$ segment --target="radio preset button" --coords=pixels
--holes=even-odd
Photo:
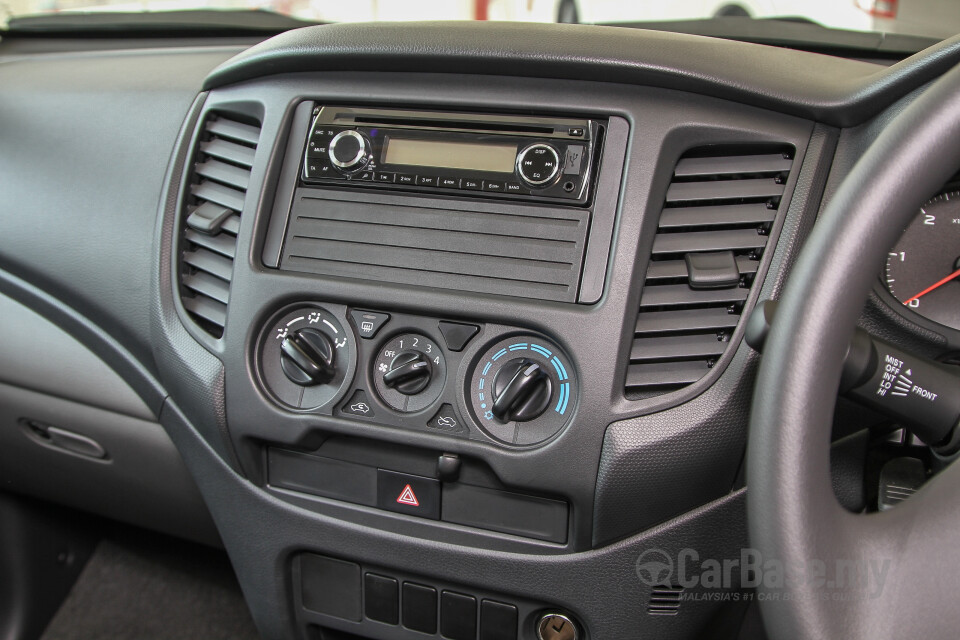
[[[417,180],[417,176],[408,174],[397,174],[397,178],[396,182],[399,184],[412,185],[416,184]]]
[[[560,162],[557,150],[550,145],[543,143],[533,143],[522,150],[517,159],[517,170],[521,178],[528,184],[532,186],[545,186],[558,176],[560,169]]]
[[[428,186],[432,187],[437,186],[438,182],[438,178],[435,176],[419,176],[418,179],[417,184],[421,186]]]
[[[482,184],[480,180],[467,179],[463,179],[461,184],[461,188],[467,190],[482,190]]]
[[[396,174],[391,172],[377,172],[375,178],[377,182],[386,182],[391,183],[395,181]]]
[[[439,186],[446,188],[458,188],[460,185],[460,180],[456,178],[444,177],[439,178]]]
[[[500,192],[505,192],[506,188],[506,183],[503,181],[484,181],[483,186],[483,191]]]

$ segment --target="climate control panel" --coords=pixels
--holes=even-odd
[[[269,397],[284,409],[356,421],[370,425],[431,432],[435,434],[519,446],[535,445],[553,438],[568,425],[575,410],[579,390],[573,362],[562,348],[546,337],[506,326],[446,320],[390,312],[386,310],[355,309],[320,303],[296,304],[276,314],[261,332],[255,360],[259,381]]]

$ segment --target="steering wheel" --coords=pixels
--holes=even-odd
[[[878,266],[922,205],[960,166],[960,65],[942,76],[891,121],[847,176],[817,222],[786,285],[765,346],[753,400],[748,451],[748,521],[751,544],[759,554],[760,582],[757,595],[767,630],[775,640],[917,638],[952,638],[960,636],[960,605],[957,601],[960,565],[960,465],[951,465],[925,484],[915,495],[892,510],[865,515],[849,513],[838,504],[831,486],[829,449],[832,417],[844,358]]]

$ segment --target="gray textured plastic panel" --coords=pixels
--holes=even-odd
[[[166,432],[155,422],[127,416],[49,395],[0,383],[0,485],[4,490],[28,495],[208,544],[220,544],[217,532],[194,481]],[[21,417],[93,440],[103,448],[106,456],[102,459],[76,453],[58,446],[55,440],[36,437],[18,421]]]
[[[663,518],[677,515],[696,502],[721,495],[732,487],[735,479],[731,466],[720,463],[742,457],[746,438],[745,426],[749,417],[749,391],[753,386],[758,356],[744,344],[723,356],[732,358],[725,373],[711,386],[702,378],[686,389],[699,391],[708,386],[701,394],[668,413],[647,415],[613,423],[606,431],[597,482],[593,534],[595,544],[599,546],[652,526]],[[787,267],[804,240],[823,189],[836,142],[836,131],[820,125],[814,130],[796,174],[797,180],[769,267],[770,276],[752,294],[761,298],[774,298],[788,271]],[[655,368],[646,371],[632,370],[628,372],[627,385],[651,384],[659,380],[685,384],[706,372],[695,368],[696,362],[684,362],[671,369]],[[739,344],[742,325],[733,335],[730,343]],[[671,469],[672,473],[663,474],[665,468]],[[688,480],[678,482],[682,475]]]
[[[588,211],[437,199],[428,199],[306,189],[296,192],[280,269],[320,274],[558,301],[575,302],[589,219]]]
[[[0,334],[19,337],[14,340],[0,340],[0,382],[82,403],[144,420],[153,420],[156,416],[124,379],[82,343],[46,318],[28,307],[5,295],[0,294]],[[57,362],[57,367],[51,367],[50,362]]]

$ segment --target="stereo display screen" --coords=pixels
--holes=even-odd
[[[513,173],[517,150],[516,144],[498,144],[468,143],[402,138],[389,136],[385,138],[382,163],[394,165],[406,165],[505,173]]]

